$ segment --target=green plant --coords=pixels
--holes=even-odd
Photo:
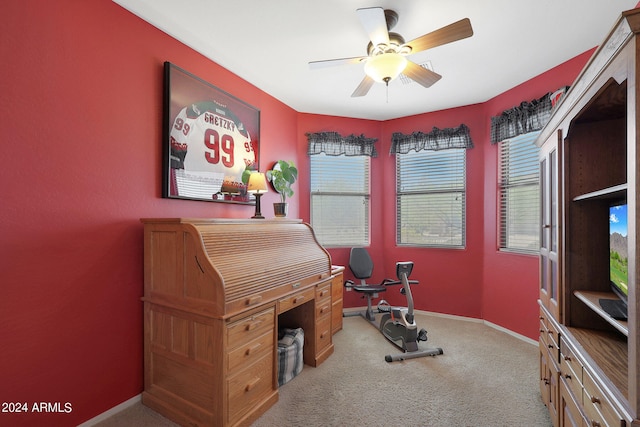
[[[274,188],[280,195],[282,203],[285,203],[287,197],[292,197],[294,193],[291,187],[293,183],[297,180],[298,173],[297,169],[292,161],[278,160],[271,170],[266,171],[266,177],[272,184]]]

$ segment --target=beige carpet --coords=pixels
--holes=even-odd
[[[536,346],[480,323],[420,313],[415,317],[418,325],[429,330],[429,341],[421,347],[442,347],[444,355],[390,363],[384,362],[384,356],[399,352],[373,327],[361,317],[344,318],[344,330],[334,335],[335,353],[318,368],[306,366],[298,377],[281,387],[279,402],[254,423],[253,427],[296,426],[378,426],[481,426],[551,426],[551,421],[539,395],[538,350]],[[97,425],[104,427],[143,426],[167,427],[176,425],[139,403]]]

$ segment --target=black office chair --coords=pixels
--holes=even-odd
[[[360,280],[360,285],[351,280],[347,280],[344,284],[346,288],[351,289],[364,294],[363,298],[367,297],[367,309],[365,313],[355,313],[352,315],[361,315],[371,322],[375,322],[375,315],[372,306],[372,299],[377,298],[379,293],[386,291],[385,283],[387,279],[383,280],[381,284],[377,285],[367,284],[365,280],[371,278],[373,271],[373,262],[369,254],[365,248],[357,247],[351,248],[349,263],[349,267],[355,278]]]

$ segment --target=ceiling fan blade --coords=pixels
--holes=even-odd
[[[428,49],[449,43],[469,37],[473,35],[473,31],[469,18],[465,18],[461,20],[424,35],[405,43],[405,46],[409,46],[412,48],[411,53],[419,52]]]
[[[442,76],[411,61],[407,61],[406,67],[402,73],[413,80],[425,87],[429,87],[441,79]]]
[[[371,8],[361,8],[356,11],[358,16],[374,47],[380,44],[389,44],[389,38],[384,10],[383,8],[377,7]]]
[[[366,95],[375,82],[372,78],[367,75],[365,75],[365,76],[359,85],[354,91],[351,96],[352,97],[360,97]]]
[[[350,64],[357,64],[361,62],[368,57],[359,56],[361,57],[340,58],[336,59],[313,61],[309,62],[309,66],[311,70]]]

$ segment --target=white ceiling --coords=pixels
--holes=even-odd
[[[639,0],[299,0],[112,0],[128,10],[299,112],[379,120],[384,120],[483,102],[601,43],[623,11],[634,8]],[[351,94],[364,76],[363,63],[310,71],[308,61],[365,55],[368,38],[356,14],[356,8],[381,7],[395,10],[400,16],[394,31],[410,40],[466,17],[470,18],[474,33],[472,37],[411,55],[409,59],[419,64],[430,61],[434,70],[444,77],[428,89],[414,82],[405,85],[400,78],[392,81],[388,88],[377,82],[365,97],[352,98]]]

